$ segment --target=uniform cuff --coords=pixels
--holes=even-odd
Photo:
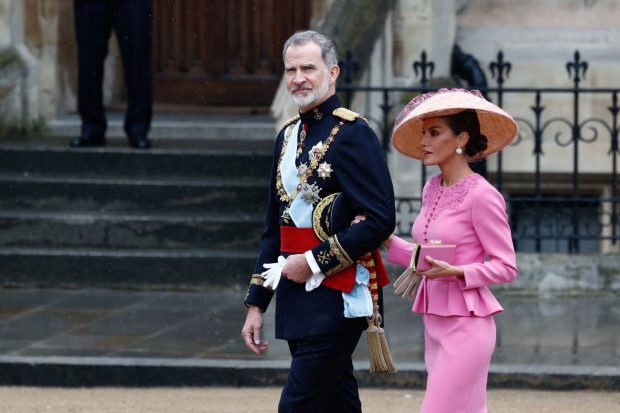
[[[313,275],[320,274],[321,274],[321,270],[313,255],[311,250],[304,252],[304,255],[309,266],[313,274]]]

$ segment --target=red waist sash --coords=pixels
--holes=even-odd
[[[281,252],[292,253],[303,253],[313,248],[321,243],[320,239],[317,237],[312,228],[300,228],[288,226],[280,226],[280,248]],[[344,269],[323,279],[322,285],[347,293],[351,292],[355,284],[356,272],[356,265],[350,265]],[[378,250],[374,250],[372,254],[375,264],[377,275],[377,283],[379,287],[383,287],[389,283],[389,279],[382,261],[381,256]]]

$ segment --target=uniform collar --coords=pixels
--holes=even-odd
[[[319,123],[324,119],[330,115],[331,115],[334,110],[341,106],[338,97],[334,94],[326,100],[316,107],[305,112],[300,114],[301,122],[310,126],[315,125]]]

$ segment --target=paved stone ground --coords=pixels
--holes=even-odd
[[[192,292],[170,291],[140,291],[96,289],[74,290],[0,289],[0,356],[9,356],[131,358],[154,358],[237,359],[290,360],[288,349],[284,341],[274,339],[274,305],[270,306],[265,316],[264,338],[272,344],[266,356],[256,358],[245,346],[239,334],[246,314],[242,302],[245,290],[227,289]],[[495,317],[498,338],[492,362],[495,366],[509,365],[620,368],[620,297],[589,296],[567,297],[544,297],[511,295],[498,290],[496,294],[506,311]],[[393,355],[400,362],[423,362],[423,329],[420,316],[411,312],[411,303],[393,295],[388,287],[385,295],[386,317],[386,332]],[[366,343],[360,343],[355,360],[367,360]]]
[[[271,387],[265,388],[231,388],[227,387],[130,389],[124,388],[67,389],[16,387],[0,387],[0,411],[8,413],[157,413],[270,413],[276,410],[280,389]],[[567,392],[535,391],[531,390],[490,390],[488,399],[489,411],[504,413],[620,413],[620,392],[573,391]],[[369,389],[364,387],[360,391],[364,412],[399,413],[409,413],[418,411],[423,395],[422,391]]]
[[[189,292],[173,291],[56,290],[1,289],[0,294],[0,385],[73,387],[82,386],[152,387],[157,386],[280,386],[286,377],[290,356],[285,342],[274,339],[273,304],[267,312],[264,338],[272,343],[266,355],[257,358],[245,346],[240,336],[245,312],[242,302],[244,291],[231,289]],[[496,317],[498,336],[489,379],[490,388],[530,388],[536,390],[620,390],[620,297],[540,297],[508,295],[497,292],[506,311]],[[423,363],[423,329],[419,315],[411,313],[411,303],[388,292],[386,298],[386,334],[400,373],[392,376],[373,377],[367,373],[368,353],[365,337],[360,343],[354,356],[360,382],[364,387],[423,389],[425,374]]]

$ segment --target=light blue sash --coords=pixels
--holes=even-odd
[[[292,131],[289,137],[285,153],[282,160],[281,166],[281,174],[283,186],[289,196],[294,193],[300,181],[297,172],[297,168],[295,162],[297,146],[297,137],[301,121],[298,121],[294,126]],[[312,218],[313,206],[304,201],[300,194],[298,194],[292,202],[289,209],[289,214],[296,227],[301,228],[308,228],[312,227]]]
[[[371,295],[368,287],[370,276],[369,272],[366,268],[359,264],[356,264],[356,280],[353,290],[349,293],[342,293],[344,304],[344,314],[346,318],[365,317],[371,317],[373,312]]]

